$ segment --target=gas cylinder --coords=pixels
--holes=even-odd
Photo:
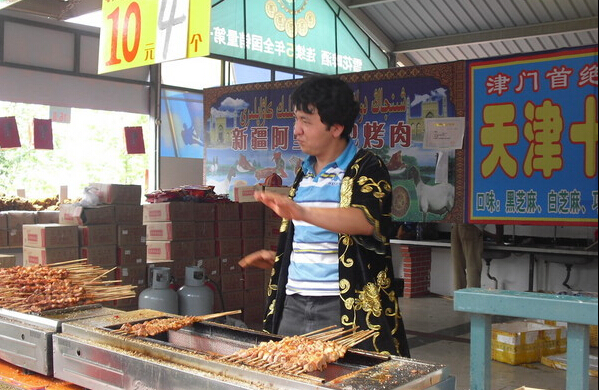
[[[189,266],[185,268],[185,284],[178,290],[179,304],[179,314],[192,316],[210,314],[213,310],[214,294],[211,288],[207,286],[203,267],[197,266]]]
[[[167,267],[152,267],[150,270],[150,286],[140,293],[138,304],[140,309],[151,309],[173,314],[178,314],[178,297],[177,292],[169,287],[171,276],[171,270]]]

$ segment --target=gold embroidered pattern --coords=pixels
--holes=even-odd
[[[353,245],[353,241],[349,235],[343,234],[340,238],[340,242],[344,249],[343,250],[343,254],[342,252],[339,256],[339,260],[342,265],[348,268],[351,268],[354,264],[354,260],[351,258],[346,256],[350,246]]]

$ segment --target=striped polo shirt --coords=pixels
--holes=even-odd
[[[334,296],[339,294],[338,251],[338,234],[302,221],[293,220],[294,226],[293,250],[291,254],[288,281],[285,292],[289,295],[296,294],[307,296]],[[357,153],[357,148],[353,142],[349,142],[343,153],[335,160],[322,169],[317,176],[314,170],[315,157],[311,156],[306,159],[302,166],[304,176],[299,184],[294,201],[303,206],[309,207],[334,208],[339,207],[341,183],[348,165]]]

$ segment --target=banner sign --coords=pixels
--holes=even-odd
[[[211,36],[211,54],[296,69],[325,74],[339,74],[389,68],[389,58],[333,0],[310,1],[306,0],[289,1],[263,0],[244,1],[232,0],[223,0],[215,3],[212,9]]]
[[[52,150],[54,145],[53,144],[53,140],[52,119],[40,119],[34,118],[34,134],[33,141],[35,149],[45,149]]]
[[[210,0],[102,0],[102,23],[100,35],[98,74],[179,59],[209,55],[210,12],[211,8]]]
[[[0,117],[0,148],[4,149],[11,148],[16,148],[21,147],[20,138],[16,121],[16,119],[13,115],[13,117]]]
[[[360,104],[360,112],[352,132],[352,137],[357,146],[370,150],[381,157],[390,171],[394,194],[393,218],[398,221],[463,221],[463,177],[456,175],[456,166],[461,165],[463,156],[453,149],[423,149],[425,118],[463,116],[463,99],[456,102],[454,89],[463,77],[464,63],[413,68],[399,68],[348,75],[344,78],[352,87]],[[305,157],[293,136],[294,114],[288,98],[301,80],[242,85],[204,90],[205,144],[205,184],[215,185],[215,192],[227,194],[233,200],[234,188],[261,183],[274,172],[283,179],[283,185],[291,185],[296,171]],[[435,188],[435,202],[428,201],[430,188]]]
[[[470,121],[468,200],[468,220],[473,223],[493,223],[596,226],[598,219],[597,151],[598,137],[597,103],[598,91],[598,69],[597,46],[585,48],[471,62],[468,66]]]

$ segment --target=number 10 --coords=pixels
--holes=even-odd
[[[139,49],[141,30],[141,13],[139,5],[137,2],[132,2],[127,8],[123,22],[122,29],[122,53],[123,57],[126,62],[132,62],[135,58]],[[110,41],[110,58],[106,63],[107,66],[119,64],[121,63],[121,59],[117,57],[117,52],[119,28],[119,8],[117,7],[112,13],[108,15],[108,19],[112,20],[112,27],[110,30],[112,35]],[[132,15],[135,17],[134,34],[134,41],[131,49],[129,49],[128,41],[129,33],[129,21]]]

